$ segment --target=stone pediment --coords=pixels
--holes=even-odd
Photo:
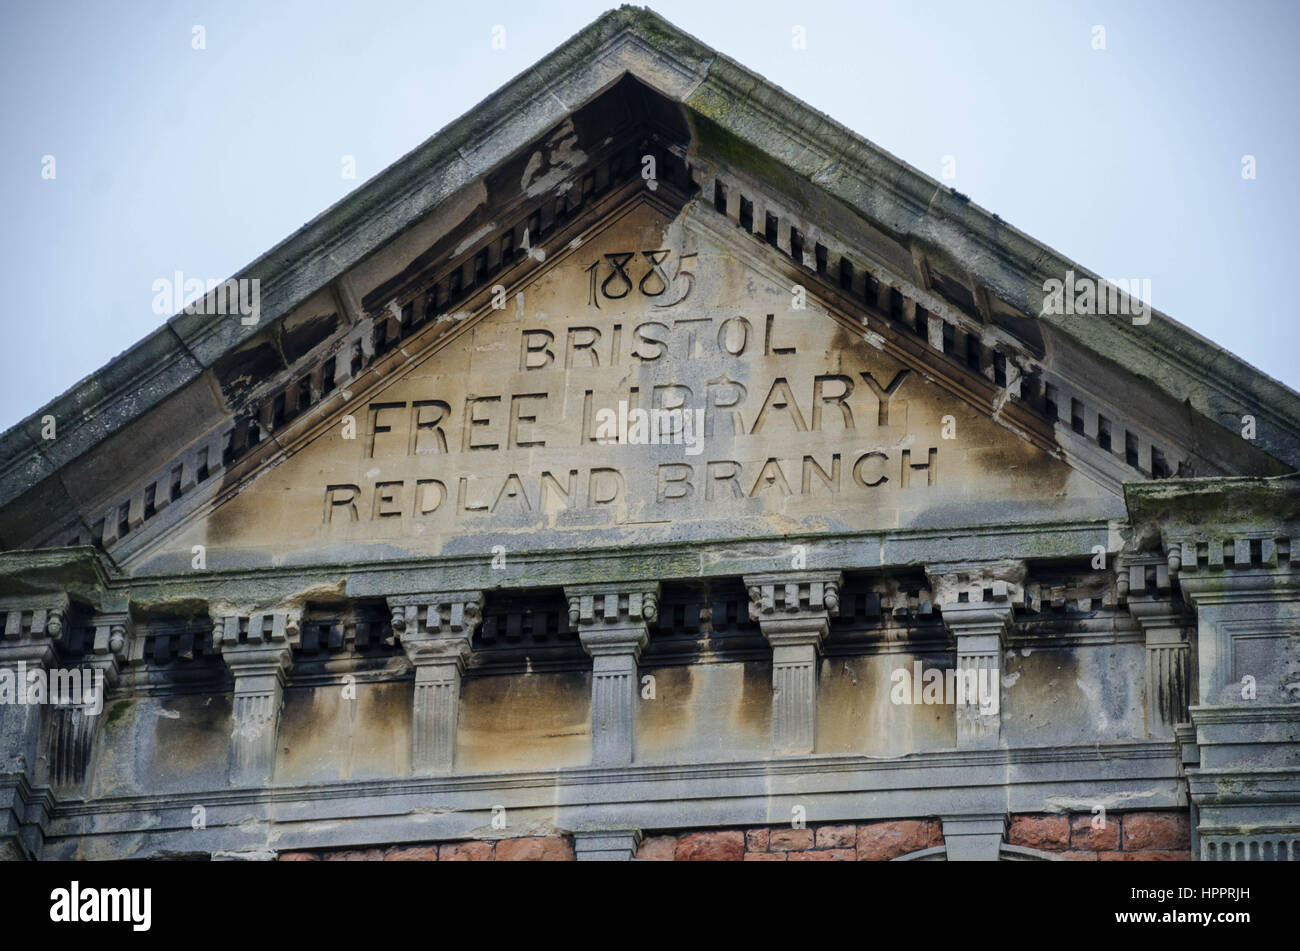
[[[450,858],[1069,859],[1295,858],[1300,627],[1294,560],[1300,413],[1298,397],[1156,312],[1136,320],[1037,313],[1048,281],[1088,274],[645,11],[613,12],[238,275],[266,282],[252,321],[186,313],[46,409],[60,435],[29,419],[0,442],[0,668],[21,663],[52,684],[75,665],[100,687],[43,702],[0,703],[0,857]]]
[[[98,544],[121,566],[169,568],[196,544],[249,553],[250,559],[334,557],[361,544],[380,557],[476,550],[484,543],[545,548],[854,531],[873,532],[1122,517],[1122,483],[1172,475],[1274,475],[1300,460],[1300,405],[1294,395],[1155,312],[1147,326],[1107,317],[1037,316],[1045,277],[1087,273],[644,11],[620,10],[277,247],[240,274],[264,281],[260,322],[186,314],[0,440],[0,542],[6,549]],[[632,439],[638,410],[675,408],[705,412],[702,447],[592,443],[598,414],[626,403]],[[41,439],[46,414],[59,421],[58,440]],[[1247,415],[1258,437],[1238,435]]]
[[[1008,393],[976,369],[932,361],[885,319],[799,281],[798,268],[779,250],[747,238],[710,205],[692,200],[677,208],[645,187],[636,187],[600,219],[515,281],[484,288],[477,307],[433,316],[427,330],[390,353],[381,370],[339,395],[327,415],[281,431],[254,467],[227,470],[228,484],[210,509],[198,510],[131,558],[134,563],[188,561],[193,544],[250,557],[346,559],[347,552],[398,555],[489,553],[495,544],[514,551],[706,539],[943,528],[1123,515],[1123,500],[1101,479],[1066,462],[1043,422],[1025,413],[997,419]]]

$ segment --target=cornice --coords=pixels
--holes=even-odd
[[[761,760],[679,764],[634,764],[617,767],[562,767],[553,769],[301,784],[186,791],[179,799],[219,806],[296,804],[314,800],[371,799],[411,795],[435,799],[449,794],[485,791],[609,787],[623,784],[729,780],[793,781],[792,791],[811,775],[865,774],[883,777],[952,769],[988,769],[983,781],[969,776],[970,785],[1000,788],[1008,782],[1005,768],[1080,764],[1151,763],[1168,768],[1168,776],[1176,776],[1176,743],[1134,741],[1073,746],[1055,746],[1013,749],[949,750],[909,754],[895,757],[842,754],[812,754]],[[53,810],[56,820],[119,813],[148,813],[175,806],[177,795],[150,796],[97,796],[94,801],[56,798]],[[883,782],[862,788],[913,789],[908,783]],[[1009,781],[1039,782],[1029,776]],[[591,802],[584,794],[571,801]]]

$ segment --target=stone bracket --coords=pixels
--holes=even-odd
[[[591,831],[574,831],[573,836],[573,846],[576,861],[633,861],[642,837],[641,829],[631,828],[626,829]]]
[[[646,584],[630,582],[621,584],[599,585],[572,585],[564,587],[568,602],[570,627],[580,632],[604,625],[646,625],[655,621],[658,615],[659,584],[655,583]]]
[[[92,621],[94,636],[90,665],[104,672],[105,683],[110,687],[117,683],[122,669],[131,657],[136,639],[133,621],[129,611],[94,614]]]
[[[775,755],[799,755],[812,753],[816,742],[816,712],[819,657],[823,641],[829,632],[829,618],[838,615],[840,589],[843,583],[842,572],[792,571],[769,574],[747,575],[744,579],[750,598],[750,618],[759,622],[762,633],[773,649],[772,700],[772,748]]]
[[[566,586],[571,626],[577,629],[583,648],[593,660],[591,715],[593,765],[609,766],[630,764],[634,758],[636,705],[638,701],[637,661],[649,637],[648,625],[657,618],[659,583],[624,582],[601,585]]]
[[[36,669],[47,670],[57,661],[64,631],[64,621],[70,606],[70,597],[65,593],[0,598],[0,612],[4,620],[0,627],[0,665],[13,680],[13,689],[20,692],[28,689],[24,672]],[[43,711],[48,704],[4,703],[0,705],[0,773],[18,772],[32,782],[40,754]]]
[[[15,653],[14,648],[28,648],[27,655],[21,658],[30,662],[38,656],[49,655],[45,662],[53,659],[53,647],[62,640],[64,621],[70,606],[70,599],[66,593],[7,598],[0,598],[0,614],[4,615],[4,623],[0,627],[0,664]]]
[[[1007,815],[998,813],[943,816],[941,821],[948,861],[997,861],[1007,828]]]
[[[392,596],[387,599],[393,618],[393,629],[415,670],[412,734],[412,771],[418,774],[449,773],[454,767],[462,676],[471,654],[474,631],[481,621],[484,595],[481,591],[467,590],[414,595]]]
[[[935,605],[946,611],[958,604],[978,605],[985,604],[990,608],[1012,608],[1023,605],[1027,564],[1023,561],[1008,561],[985,564],[951,563],[935,563],[927,566],[926,573],[930,580]]]
[[[397,596],[391,596],[386,600],[392,613],[392,629],[398,637],[417,634],[446,635],[457,634],[467,631],[472,633],[481,621],[484,596],[483,591],[473,590]]]
[[[839,616],[839,591],[843,584],[842,573],[837,571],[800,571],[746,575],[744,580],[750,598],[749,611],[751,620],[762,622],[774,617],[808,615],[823,617]]]
[[[1146,736],[1173,736],[1175,725],[1187,721],[1191,692],[1190,660],[1192,647],[1185,631],[1195,622],[1176,611],[1170,601],[1129,595],[1128,606],[1130,614],[1140,625],[1145,635],[1146,657]]]
[[[299,612],[281,611],[255,614],[245,618],[235,615],[221,615],[214,620],[213,648],[220,653],[235,679],[232,725],[231,783],[240,786],[254,786],[268,782],[273,778],[284,683],[292,663],[292,646],[297,643]]]
[[[1023,561],[1014,561],[985,565],[930,565],[927,570],[945,626],[955,641],[957,675],[961,689],[956,715],[956,744],[958,749],[997,748],[1000,744],[1001,676],[1002,654],[1015,608],[1024,604],[1024,583],[1028,568]]]
[[[1137,554],[1126,554],[1116,557],[1115,580],[1117,598],[1122,603],[1129,600],[1168,600],[1171,594],[1173,582],[1177,576],[1180,564],[1177,548],[1166,559],[1157,552]]]

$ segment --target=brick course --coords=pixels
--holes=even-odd
[[[856,852],[858,861],[886,861],[908,853],[943,844],[941,825],[937,819],[878,822],[859,826],[857,831]]]
[[[1190,838],[1189,819],[1185,813],[1140,812],[1128,814],[1123,820],[1123,851],[1156,850],[1176,850],[1189,848]]]
[[[1007,834],[1007,840],[1009,844],[1047,851],[1064,851],[1070,847],[1070,820],[1066,815],[1055,816],[1015,816],[1010,823]]]
[[[740,861],[745,851],[745,841],[744,834],[736,829],[727,831],[690,833],[683,835],[678,839],[674,859],[678,861]]]
[[[941,820],[929,818],[853,823],[837,823],[794,828],[787,825],[742,829],[687,830],[648,835],[641,841],[636,858],[649,861],[884,861],[943,844]],[[1010,818],[1007,843],[1043,851],[1069,861],[1190,861],[1190,825],[1186,812],[1174,810],[1107,813],[1099,829],[1092,824],[1100,819],[1089,813],[1016,815]],[[575,860],[571,836],[556,835],[373,847],[285,851],[277,857],[282,861],[571,861]]]

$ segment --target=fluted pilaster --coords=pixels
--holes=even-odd
[[[745,576],[751,619],[756,620],[773,650],[772,709],[772,748],[776,755],[794,755],[811,753],[815,747],[818,668],[821,645],[829,630],[829,618],[838,614],[842,575],[838,572],[793,571],[780,573]]]
[[[465,666],[471,655],[473,634],[482,617],[483,594],[478,590],[389,597],[388,604],[393,613],[393,629],[415,669],[412,735],[412,771],[419,774],[446,773],[454,769],[456,739],[458,729],[461,685]]]
[[[233,712],[230,780],[233,785],[246,786],[265,784],[273,779],[284,684],[292,661],[292,647],[298,641],[298,616],[296,612],[281,611],[256,614],[246,617],[227,615],[218,617],[214,625],[213,646],[220,652],[235,678]]]
[[[1000,744],[1002,651],[1015,607],[1023,605],[1026,567],[1022,561],[986,565],[952,564],[932,565],[927,568],[936,605],[941,611],[945,625],[955,642],[956,688],[956,744],[959,749],[997,748]]]
[[[638,662],[641,650],[648,641],[648,625],[657,618],[659,587],[657,583],[628,583],[566,586],[570,626],[577,629],[582,645],[593,661],[592,700],[592,765],[626,765],[635,759],[635,717],[638,700]]]

